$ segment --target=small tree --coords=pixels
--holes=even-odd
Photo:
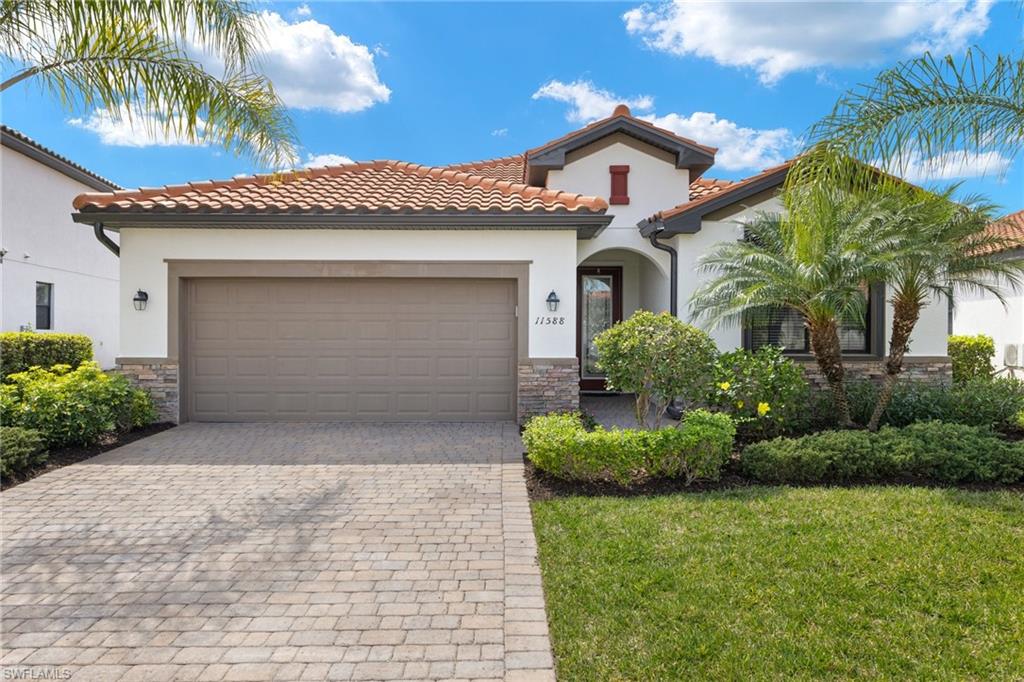
[[[606,373],[608,388],[636,394],[635,413],[638,424],[647,429],[652,405],[654,409],[654,427],[658,426],[669,404],[676,400],[688,408],[699,401],[711,384],[717,352],[716,346],[707,333],[683,322],[669,313],[655,314],[641,309],[627,320],[613,326],[596,337],[595,342],[599,356],[598,365]]]

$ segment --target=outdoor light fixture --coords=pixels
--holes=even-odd
[[[553,312],[557,311],[560,300],[555,291],[553,289],[548,296],[546,300],[547,306],[549,311]]]
[[[149,296],[147,292],[139,289],[133,299],[134,308],[138,311],[142,311],[146,308]]]

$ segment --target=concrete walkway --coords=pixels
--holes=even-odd
[[[22,677],[81,680],[224,680],[427,679],[554,680],[553,667],[516,425],[508,424],[188,424],[41,477],[2,493],[2,632],[4,679]]]

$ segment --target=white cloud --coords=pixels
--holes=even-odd
[[[652,112],[638,117],[704,145],[718,147],[715,166],[725,170],[754,169],[759,170],[782,162],[796,151],[797,141],[789,130],[784,128],[760,129],[745,127],[709,112],[695,112],[687,116],[672,112],[659,116]],[[655,102],[650,95],[626,100],[587,81],[578,81],[568,84],[554,80],[544,85],[533,95],[533,99],[550,98],[571,105],[567,117],[571,122],[588,123],[611,114],[616,104],[625,102],[634,110],[651,110]]]
[[[572,105],[565,117],[572,122],[589,122],[611,115],[616,105],[625,104],[635,112],[649,111],[653,106],[653,97],[644,95],[629,99],[621,98],[610,92],[599,88],[590,81],[578,80],[568,83],[556,80],[552,80],[543,85],[532,95],[533,99],[551,99]]]
[[[367,46],[353,42],[348,36],[336,33],[329,25],[310,19],[290,23],[278,13],[264,10],[259,15],[264,29],[264,43],[257,62],[258,70],[268,77],[286,106],[302,110],[320,109],[341,113],[362,111],[376,104],[389,101],[391,91],[379,78],[374,60],[374,54]],[[213,73],[221,73],[224,64],[193,43],[189,51]]]
[[[293,15],[300,17],[308,17],[312,15],[312,10],[308,4],[303,3],[293,10]]]
[[[491,135],[497,137],[503,137],[507,136],[508,132],[508,128],[499,128],[491,131]]]
[[[996,176],[1004,174],[1012,164],[1010,159],[995,151],[974,152],[954,151],[925,159],[916,156],[912,156],[891,167],[891,171],[899,175],[910,182],[919,183],[931,181],[959,179],[986,176]]]
[[[763,83],[772,84],[791,72],[829,66],[854,66],[873,63],[896,54],[916,55],[927,49],[941,53],[959,50],[987,29],[992,0],[902,0],[895,2],[840,3],[832,2],[691,2],[677,0],[657,6],[645,5],[627,11],[623,16],[627,32],[639,36],[652,48],[678,55],[692,55],[712,59],[722,65],[754,69]]]
[[[720,118],[712,112],[695,112],[688,117],[673,113],[662,116],[643,116],[645,120],[702,144],[718,148],[714,167],[726,170],[751,169],[761,169],[781,163],[794,153],[797,143],[791,132],[787,128],[757,129],[741,126],[731,120]]]
[[[303,167],[312,168],[327,166],[334,166],[354,163],[353,159],[347,156],[331,153],[325,153],[323,154],[308,154],[303,162]]]
[[[73,118],[66,121],[71,125],[97,134],[103,144],[114,146],[141,147],[158,146],[202,146],[206,143],[201,139],[193,141],[181,134],[165,133],[163,128],[162,119],[155,114],[142,111],[138,106],[131,110],[126,104],[113,109],[96,109],[84,118]],[[200,119],[199,130],[201,136],[204,124]]]

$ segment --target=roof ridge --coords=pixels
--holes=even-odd
[[[63,155],[49,148],[22,132],[4,124],[0,124],[0,136],[9,137],[33,148],[40,153],[50,157],[55,160],[63,163],[90,178],[115,189],[121,189],[121,186]]]

